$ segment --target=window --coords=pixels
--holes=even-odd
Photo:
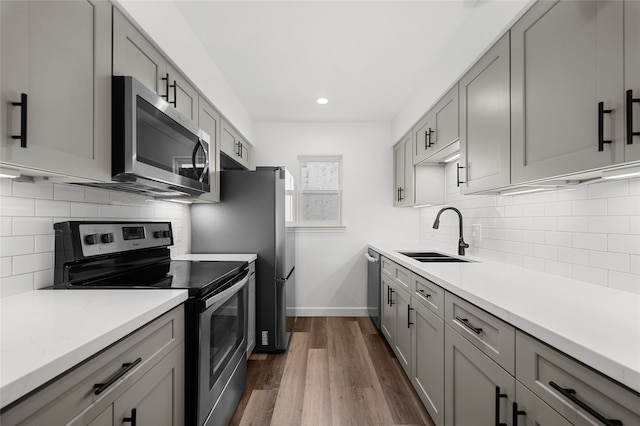
[[[319,226],[342,226],[342,156],[299,156],[299,177],[300,181],[299,192],[299,218],[298,223],[302,225]]]

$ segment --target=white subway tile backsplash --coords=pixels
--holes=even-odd
[[[66,201],[85,202],[85,188],[81,186],[68,185],[58,184],[54,184],[54,199],[60,201]]]
[[[6,297],[29,291],[34,290],[34,282],[32,273],[27,273],[29,274],[15,275],[8,277],[3,277],[0,283],[0,297]]]
[[[24,235],[30,235],[53,234],[53,220],[49,217],[14,217],[13,220],[12,234],[15,236]]]
[[[534,244],[534,256],[538,258],[544,259],[557,260],[558,258],[558,248],[554,246],[547,245],[541,244]]]
[[[35,215],[38,216],[54,217],[55,216],[70,216],[70,203],[65,201],[57,201],[39,200],[35,200]]]
[[[53,199],[53,183],[41,183],[19,182],[13,181],[13,196],[16,197],[28,198],[47,199]]]
[[[122,214],[121,213],[122,209],[120,205],[114,205],[104,204],[99,206],[99,216],[102,218],[121,218]]]
[[[640,178],[629,179],[629,195],[634,195],[636,196],[640,195]]]
[[[629,255],[630,259],[630,268],[629,272],[633,274],[639,274],[640,276],[640,255]]]
[[[615,270],[623,272],[629,272],[630,268],[630,260],[629,255],[617,253],[597,251],[589,251],[589,266],[602,269]]]
[[[577,187],[557,189],[557,197],[558,201],[567,200],[583,200],[588,198],[588,186],[577,186]]]
[[[81,218],[98,217],[98,204],[79,202],[71,202],[70,205],[70,216],[77,218]]]
[[[10,179],[0,178],[0,196],[12,196],[12,191],[13,181]]]
[[[558,223],[557,217],[543,217],[533,217],[533,229],[540,230],[557,230],[557,221]]]
[[[573,278],[573,265],[569,263],[551,260],[545,260],[545,272],[564,277],[569,278]]]
[[[11,237],[0,237],[0,257],[21,255],[34,253],[34,236],[13,236]]]
[[[544,231],[536,230],[523,230],[523,241],[530,243],[543,244],[544,244],[545,240],[545,233]]]
[[[566,232],[547,231],[545,234],[545,244],[556,246],[572,247],[572,235],[570,232]]]
[[[0,236],[11,236],[12,234],[12,223],[13,221],[11,217],[0,217]]]
[[[531,256],[535,255],[534,254],[534,245],[535,244],[522,242],[523,243],[515,242],[513,246],[513,253],[520,255]]]
[[[37,271],[33,273],[33,279],[34,281],[33,286],[35,290],[40,289],[50,287],[54,284],[54,269],[46,269],[48,270]]]
[[[589,262],[589,251],[584,249],[580,249],[565,247],[558,247],[558,260],[564,262],[568,263],[581,265],[588,266]]]
[[[545,216],[545,205],[542,203],[537,203],[533,204],[528,204],[522,205],[523,209],[523,216]]]
[[[556,201],[545,204],[544,206],[545,216],[570,216],[572,213],[572,205],[571,201]]]
[[[12,257],[0,257],[0,277],[7,277],[12,275]]]
[[[604,286],[608,286],[608,271],[605,269],[595,268],[587,266],[573,264],[573,278],[582,281]]]
[[[557,226],[557,231],[583,232],[588,232],[588,217],[574,216],[568,217],[558,217]]]
[[[0,216],[33,216],[35,211],[35,201],[32,199],[12,197],[8,197],[2,196],[0,199]]]
[[[632,234],[640,234],[640,216],[630,216],[629,219],[629,226],[630,230],[629,233]]]
[[[589,200],[576,200],[572,201],[572,215],[579,216],[607,215],[607,199],[591,199]]]
[[[629,223],[629,217],[625,216],[593,216],[589,218],[589,222],[588,231],[591,233],[605,233],[628,234],[630,230]]]
[[[588,186],[589,197],[590,199],[601,198],[624,197],[629,195],[629,180],[610,180],[612,181],[598,182]]]
[[[576,233],[573,233],[573,241],[572,246],[575,248],[580,248],[594,250],[607,251],[607,235],[605,234]]]
[[[608,250],[612,252],[634,254],[640,254],[640,235],[620,235],[612,234],[608,236]]]
[[[530,269],[537,270],[543,272],[545,271],[545,260],[541,258],[535,257],[523,256],[523,267]]]
[[[629,215],[627,216],[636,215],[640,215],[640,196],[632,196],[628,197],[611,198],[607,199],[608,205],[608,209],[609,215]]]
[[[55,239],[54,241],[55,235],[37,235],[33,238],[35,238],[35,245],[34,249],[35,253],[52,252],[54,251],[55,244],[54,246]]]
[[[46,253],[38,253],[29,255],[13,256],[13,262],[12,264],[13,274],[21,274],[43,270],[49,269],[53,268],[53,254],[51,251]]]

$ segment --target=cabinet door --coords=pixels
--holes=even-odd
[[[86,425],[88,426],[114,426],[113,417],[113,405],[111,405],[101,413],[95,418]],[[68,426],[79,426],[82,424],[73,422]]]
[[[414,177],[413,154],[413,139],[410,134],[409,137],[404,139],[402,143],[404,146],[403,150],[404,156],[404,187],[400,195],[400,201],[402,205],[413,205],[415,197],[414,188]]]
[[[411,297],[407,292],[397,287],[397,284],[393,295],[396,311],[396,333],[394,351],[399,361],[406,373],[408,377],[411,377],[411,338],[413,322],[412,317]]]
[[[509,52],[509,34],[505,34],[459,81],[460,113],[460,179],[461,193],[469,193],[498,188],[508,185],[510,181],[510,77]]]
[[[434,127],[434,131],[431,135],[430,140],[431,144],[430,148],[433,154],[437,153],[459,139],[459,99],[458,86],[457,84],[447,92],[436,104],[431,110],[432,120]]]
[[[167,100],[170,92],[169,81],[166,77],[167,72],[167,65],[164,57],[122,14],[118,9],[114,8],[113,13],[113,75],[127,75],[132,76]]]
[[[623,126],[623,1],[569,1],[549,2],[545,1],[536,3],[511,29],[512,97],[512,184],[611,165],[624,161]],[[599,106],[600,101],[609,113],[601,114],[603,139],[612,141],[599,147]]]
[[[431,111],[428,111],[412,129],[414,141],[414,154],[413,163],[417,164],[428,158],[432,151],[430,148],[430,141],[433,135],[433,128]]]
[[[170,85],[169,84],[170,92],[169,99],[179,113],[195,122],[198,122],[198,113],[199,95],[196,89],[188,81],[183,75],[178,72],[175,68],[168,64],[167,67],[167,71],[169,75]]]
[[[197,201],[220,202],[220,152],[219,143],[220,121],[220,116],[213,106],[208,103],[204,98],[200,97],[199,100],[198,123],[199,127],[207,133],[210,137],[209,146],[209,168],[210,192],[199,196]]]
[[[516,380],[516,405],[512,408],[518,411],[517,420],[517,426],[571,426],[572,424],[553,409]]]
[[[417,393],[436,425],[440,426],[444,425],[444,321],[421,303],[414,303],[415,315],[412,338],[412,370],[411,380]]]
[[[381,330],[387,341],[392,348],[395,346],[395,334],[396,312],[394,301],[394,296],[393,294],[394,290],[391,278],[385,274],[381,274],[381,281],[382,292],[381,307],[382,312],[381,319]]]
[[[170,353],[133,385],[118,399],[114,402],[115,424],[119,425],[126,423],[125,418],[132,419],[127,421],[140,426],[176,426],[184,424],[184,342]]]
[[[110,121],[111,75],[111,6],[108,1],[0,1],[2,66],[1,73],[1,113],[4,130],[1,143],[1,156],[4,163],[50,172],[102,181],[110,181],[111,126]],[[11,135],[21,135],[22,116],[26,111],[26,149],[19,140],[12,139]],[[13,106],[13,102],[20,102],[22,93],[27,94],[27,107]]]
[[[492,425],[500,423],[511,425],[512,405],[515,394],[515,379],[467,340],[447,325],[445,325],[445,391],[445,424],[450,426],[485,425]]]
[[[625,92],[631,90],[632,99],[640,99],[640,2],[636,1],[625,1],[624,5],[624,9],[625,22],[624,26],[625,32]],[[625,114],[625,162],[640,160],[640,100],[624,106],[632,111],[629,113]]]
[[[247,142],[243,140],[239,134],[226,120],[222,119],[221,130],[221,151],[239,164],[247,168],[249,167],[249,147]]]
[[[401,141],[396,144],[393,149],[394,167],[394,206],[398,206],[401,205],[401,199],[400,195],[405,186],[404,159],[405,158],[404,151],[404,145]]]

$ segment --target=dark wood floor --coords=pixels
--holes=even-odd
[[[302,317],[296,319],[288,352],[280,354],[253,354],[249,360],[247,388],[229,425],[282,426],[316,425],[321,426],[434,425],[390,348],[368,318],[318,317]]]

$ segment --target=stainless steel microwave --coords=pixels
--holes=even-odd
[[[183,195],[196,196],[210,191],[209,172],[209,135],[203,131],[191,120],[183,116],[172,106],[154,92],[131,76],[113,76],[112,87],[112,179],[117,182],[116,189],[147,194],[156,197],[174,197]]]

